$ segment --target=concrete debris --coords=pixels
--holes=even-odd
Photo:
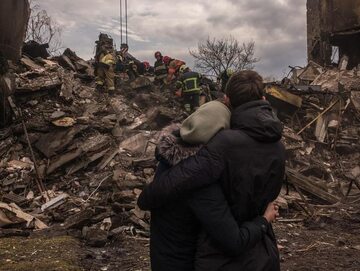
[[[344,57],[339,69],[332,67],[327,69],[311,61],[305,69],[294,69],[292,77],[284,79],[274,90],[274,84],[268,85],[267,90],[268,99],[285,125],[283,141],[287,149],[288,157],[286,174],[288,183],[294,187],[296,192],[300,193],[307,215],[314,215],[308,202],[324,203],[328,204],[349,203],[356,199],[356,191],[351,192],[354,185],[360,189],[358,177],[353,176],[356,171],[360,157],[359,151],[360,147],[359,141],[360,137],[360,115],[358,99],[360,77],[356,69],[346,70],[344,61],[352,61]],[[294,103],[292,99],[285,98],[284,91],[298,98],[299,103]]]
[[[33,223],[37,229],[60,224],[68,232],[75,232],[85,240],[88,245],[99,247],[106,245],[111,235],[127,232],[149,236],[150,213],[143,212],[136,207],[136,201],[142,189],[154,176],[157,163],[154,154],[155,146],[161,136],[162,128],[176,122],[181,122],[186,116],[174,94],[171,84],[161,87],[154,85],[152,76],[140,76],[132,80],[126,80],[120,75],[114,91],[107,93],[95,87],[93,64],[80,58],[71,49],[66,49],[63,54],[50,60],[39,57],[23,56],[13,76],[0,77],[1,86],[6,86],[9,106],[7,125],[11,130],[0,133],[0,200],[0,228],[11,225],[15,230],[22,222]],[[360,109],[359,92],[360,78],[356,69],[350,71],[352,60],[349,55],[347,65],[344,57],[339,69],[323,67],[313,61],[302,69],[293,69],[293,76],[280,82],[268,83],[265,95],[284,124],[283,140],[288,156],[286,175],[287,181],[299,195],[295,201],[303,201],[304,206],[314,203],[321,204],[347,203],[353,201],[357,194],[352,187],[360,187],[358,164],[360,145]],[[293,207],[291,198],[285,196],[278,199],[281,209],[286,210]],[[42,181],[48,188],[39,193],[34,180]],[[15,117],[10,111],[21,107],[23,118]],[[29,144],[34,147],[34,157],[29,150]],[[43,222],[36,219],[35,214],[40,214]],[[305,207],[307,214],[312,214],[311,208]],[[22,212],[19,206],[34,216]],[[24,133],[23,121],[29,134]],[[17,215],[8,215],[9,210]],[[36,176],[34,170],[35,163],[37,167]]]
[[[72,118],[68,117],[63,117],[65,118],[58,119],[54,121],[51,122],[56,126],[61,127],[71,127],[75,125],[77,121]]]
[[[84,227],[82,231],[82,235],[85,240],[86,240],[86,244],[93,247],[103,247],[107,243],[108,233],[108,232],[99,228],[94,228]]]
[[[44,229],[48,228],[48,226],[38,219],[33,216],[22,211],[20,207],[15,204],[16,203],[7,204],[0,202],[0,227],[2,227],[11,224],[15,224],[19,223],[26,222],[26,228]],[[10,212],[11,215],[10,216],[6,214],[6,211]]]
[[[61,224],[64,229],[70,232],[82,231],[82,237],[88,245],[99,247],[107,244],[109,235],[124,232],[148,236],[150,216],[136,208],[136,200],[141,190],[152,178],[155,172],[154,145],[150,143],[158,140],[158,131],[173,121],[181,121],[181,103],[173,99],[172,90],[154,86],[150,77],[142,76],[132,80],[118,82],[116,92],[109,94],[95,89],[93,64],[80,58],[71,49],[66,49],[63,54],[50,60],[34,55],[40,53],[42,46],[28,43],[27,50],[28,54],[22,57],[12,79],[1,77],[2,82],[6,83],[14,110],[20,107],[24,118],[10,114],[8,123],[9,131],[0,133],[0,201],[0,228],[11,227],[12,231],[1,229],[1,235],[24,235],[28,228],[41,229],[46,227],[45,223],[51,226]],[[38,169],[35,177],[34,164],[28,157],[32,157],[28,147],[29,141],[32,146]],[[48,188],[41,194],[34,181],[40,179]],[[23,211],[17,205],[32,214],[39,214],[44,222]],[[28,134],[26,137],[20,120],[24,120]],[[17,215],[9,215],[9,210]],[[27,227],[22,225],[28,223]]]
[[[41,206],[41,211],[44,212],[46,210],[50,208],[55,208],[65,202],[65,201],[69,196],[68,194],[64,193],[63,193],[49,201]]]

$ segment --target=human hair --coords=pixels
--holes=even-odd
[[[264,86],[262,77],[255,71],[246,70],[237,72],[231,76],[226,86],[225,92],[229,99],[232,107],[235,108],[243,104],[248,102],[258,100],[263,98],[264,92]]]

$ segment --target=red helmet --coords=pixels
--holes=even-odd
[[[163,58],[163,62],[167,65],[171,62],[169,61],[171,60],[169,56],[164,56]]]
[[[150,66],[149,62],[144,61],[143,63],[146,70],[147,70],[151,67]]]
[[[156,51],[154,55],[157,60],[158,57],[162,57],[162,56],[161,52],[157,51],[157,53]]]

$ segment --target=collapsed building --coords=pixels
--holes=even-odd
[[[348,68],[351,69],[360,64],[360,49],[358,45],[360,41],[360,0],[307,0],[307,18],[308,22],[307,26],[308,38],[308,59],[322,66],[331,66],[334,55],[338,55],[340,60],[344,55],[349,58]]]
[[[6,45],[0,47],[5,57],[14,60],[12,77],[7,71],[1,78],[12,78],[10,87],[5,88],[11,91],[3,101],[15,101],[8,105],[10,111],[18,112],[19,107],[23,113],[19,116],[11,115],[15,123],[0,131],[0,236],[27,235],[34,229],[42,229],[61,224],[61,230],[75,230],[89,245],[104,246],[110,237],[122,233],[149,236],[149,213],[141,211],[136,205],[137,197],[144,186],[152,180],[156,166],[154,147],[161,134],[161,129],[172,122],[179,122],[185,117],[169,89],[161,89],[152,84],[152,78],[144,76],[134,81],[119,80],[113,97],[95,90],[94,73],[91,63],[80,58],[68,48],[61,56],[51,59],[21,55],[22,38],[9,43],[5,31],[0,31],[0,38]],[[327,204],[347,203],[357,199],[358,195],[354,187],[360,188],[359,146],[360,108],[359,90],[360,78],[357,71],[330,69],[326,68],[331,59],[325,49],[336,44],[341,46],[340,55],[345,54],[350,58],[348,69],[357,64],[357,50],[349,51],[345,44],[334,42],[342,39],[332,37],[333,30],[324,33],[323,14],[317,13],[318,18],[311,12],[320,12],[327,1],[309,1],[309,23],[318,25],[309,34],[309,56],[310,62],[308,66],[295,72],[289,83],[268,85],[266,90],[268,99],[284,122],[285,128],[283,140],[288,154],[287,169],[287,182],[295,186],[301,197],[293,198],[284,196],[285,204],[294,202],[305,210],[305,215],[315,215],[307,202]],[[0,6],[4,5],[23,2],[23,6],[11,5],[13,17],[26,19],[28,15],[26,1],[2,0]],[[25,22],[15,32],[24,35]]]

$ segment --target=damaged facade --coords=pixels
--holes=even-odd
[[[10,41],[6,36],[6,31],[0,31],[0,51],[9,59],[18,60],[13,66],[13,75],[0,75],[0,87],[6,97],[13,122],[0,132],[0,236],[29,235],[33,229],[43,229],[60,225],[61,230],[72,233],[84,240],[88,246],[102,247],[118,234],[149,237],[150,213],[141,211],[135,204],[143,186],[152,181],[157,164],[154,155],[154,147],[161,136],[162,128],[174,122],[180,122],[187,116],[182,113],[180,104],[174,97],[172,90],[154,85],[152,76],[141,76],[134,81],[118,80],[113,96],[95,90],[95,77],[92,63],[82,59],[68,48],[59,57],[49,58],[20,54],[22,40]],[[267,84],[266,95],[285,125],[283,141],[288,155],[285,182],[295,188],[289,193],[282,193],[280,200],[282,209],[296,208],[296,222],[315,216],[314,204],[348,204],[359,199],[360,179],[359,155],[360,123],[360,73],[355,70],[328,69],[326,66],[331,64],[332,46],[339,46],[340,59],[345,54],[349,59],[348,68],[356,67],[360,61],[360,54],[357,46],[360,36],[360,1],[308,1],[309,64],[301,70],[294,70],[294,76],[283,82]],[[20,13],[16,17],[28,16],[26,1],[1,0],[0,7],[8,5],[18,8]],[[24,21],[16,32],[23,37],[25,26]],[[330,12],[334,12],[337,20],[329,20]],[[4,25],[0,16],[0,29]],[[6,46],[1,46],[5,41],[9,41]]]
[[[30,15],[30,8],[28,0],[2,0],[0,3],[0,55],[6,56],[6,58],[15,61],[19,59],[21,55],[21,50],[25,36],[27,23]],[[7,16],[11,13],[11,17]]]
[[[338,52],[340,60],[343,56],[347,56],[349,60],[348,68],[351,69],[357,66],[360,62],[360,49],[358,45],[360,41],[360,0],[307,0],[307,15],[308,23],[307,27],[308,31],[308,59],[317,63],[323,66],[328,66],[332,64],[332,59]]]

